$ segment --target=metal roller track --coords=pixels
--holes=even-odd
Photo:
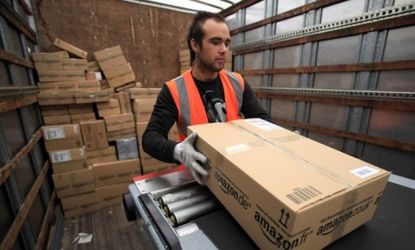
[[[389,7],[373,11],[367,12],[362,15],[328,23],[310,26],[304,28],[296,31],[288,32],[272,36],[259,40],[251,42],[239,44],[231,47],[234,52],[241,50],[246,49],[263,46],[267,46],[269,44],[281,41],[323,33],[342,29],[360,25],[370,23],[376,22],[381,20],[385,20],[408,15],[415,13],[415,3],[405,5]]]
[[[253,87],[253,91],[269,92],[273,93],[290,94],[308,95],[323,96],[331,96],[353,98],[364,98],[369,99],[396,100],[415,101],[415,92],[404,92],[386,91],[364,90],[350,90],[328,89],[300,88],[289,88],[267,87]]]

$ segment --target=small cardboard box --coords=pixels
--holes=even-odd
[[[80,58],[81,58],[85,59],[87,56],[87,52],[77,47],[62,40],[58,38],[56,38],[53,44],[58,47],[69,52],[70,53]]]
[[[101,117],[121,114],[121,110],[119,100],[115,99],[116,98],[112,98],[107,102],[96,103],[96,106],[98,111],[98,115]]]
[[[45,125],[55,125],[68,124],[72,122],[70,115],[66,114],[64,115],[59,115],[43,116],[43,120]]]
[[[32,53],[32,57],[35,62],[60,62],[64,59],[70,58],[67,52],[65,51],[60,51],[58,52],[34,52]]]
[[[108,132],[108,141],[114,141],[129,138],[134,137],[136,136],[136,132],[134,127],[130,128],[128,128],[114,131]]]
[[[69,108],[65,105],[59,105],[55,106],[53,105],[51,106],[42,106],[41,108],[41,112],[43,116],[63,115],[67,115],[69,114],[68,109]]]
[[[75,97],[74,93],[67,93],[49,92],[42,92],[38,94],[38,99],[39,105],[43,106],[50,105],[56,105],[71,104],[75,104]]]
[[[96,190],[101,207],[106,207],[115,205],[123,203],[122,202],[122,195],[126,193],[128,193],[128,185],[132,183],[121,183],[119,184],[118,184],[106,186],[96,188]]]
[[[152,112],[157,99],[153,98],[149,98],[147,99],[135,99],[133,102],[133,109],[135,116],[136,121],[139,122],[145,122],[149,121]]]
[[[129,92],[121,92],[117,93],[114,93],[113,96],[114,98],[118,99],[121,111],[121,113],[132,113],[132,108],[131,103],[130,96]]]
[[[96,191],[94,189],[94,191],[77,195],[65,197],[61,199],[61,204],[64,211],[65,218],[70,218],[75,216],[84,214],[98,210],[101,208]]]
[[[130,98],[133,99],[148,99],[157,98],[158,95],[161,89],[159,88],[140,88],[134,87],[127,90],[130,92]]]
[[[90,165],[94,164],[95,163],[100,163],[104,162],[115,161],[117,160],[115,147],[114,146],[110,146],[110,147],[104,149],[98,150],[87,150],[87,164]]]
[[[127,114],[113,115],[109,116],[105,116],[104,118],[106,126],[108,132],[111,132],[125,129],[134,128],[135,126],[133,113],[128,113]]]
[[[94,121],[96,120],[95,113],[82,113],[78,114],[71,114],[70,116],[73,124],[74,123],[78,123],[86,121]]]
[[[105,69],[104,74],[107,80],[110,79],[116,78],[118,76],[124,75],[130,73],[132,70],[130,63],[125,63],[106,70]]]
[[[79,126],[78,124],[65,124],[67,125],[53,126],[42,126],[42,132],[45,143],[46,149],[48,151],[54,150],[58,150],[72,148],[79,148],[83,146],[83,143]]]
[[[260,119],[236,120],[228,123],[213,123],[188,127],[189,132],[198,132],[196,148],[208,158],[208,177],[205,183],[236,220],[261,249],[320,249],[371,219],[385,188],[390,173],[360,160]]]
[[[105,71],[112,68],[117,66],[119,65],[126,64],[127,62],[126,57],[125,59],[124,55],[120,55],[113,58],[108,59],[104,61],[98,61],[99,67],[101,68],[105,76]]]
[[[83,141],[85,145],[87,150],[93,150],[104,149],[109,147],[108,143],[108,139],[107,132],[105,126],[105,124],[103,120],[95,120],[97,121],[93,121],[81,122],[80,125]]]
[[[94,56],[97,61],[103,61],[114,58],[123,54],[121,47],[119,45],[112,47],[108,48],[95,52],[94,51]]]
[[[122,75],[120,75],[110,79],[107,79],[108,83],[111,86],[109,87],[117,88],[126,84],[131,83],[135,81],[135,75],[131,68],[131,71]],[[134,82],[133,84],[135,84]],[[104,73],[105,75],[105,72]]]
[[[78,170],[85,169],[87,168],[87,164],[85,146],[80,148],[67,149],[61,150],[49,151],[49,155],[53,170],[54,173],[56,174],[73,171]]]
[[[79,104],[75,105],[70,105],[68,106],[68,110],[69,114],[79,114],[92,113],[94,112],[93,105],[91,104]]]
[[[97,163],[92,165],[94,174],[96,178],[96,186],[99,187],[117,184],[121,183],[132,182],[132,178],[137,175],[141,175],[140,163],[140,159],[132,159],[134,160],[112,161],[114,162]]]
[[[85,169],[68,172],[57,174],[53,174],[52,176],[57,193],[57,197],[60,198],[83,193],[90,192],[95,190],[95,179],[91,167]]]

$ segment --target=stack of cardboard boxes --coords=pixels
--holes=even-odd
[[[160,91],[160,88],[132,88],[129,89],[132,100],[133,108],[134,115],[136,123],[135,124],[139,147],[139,150],[143,173],[145,174],[150,172],[157,171],[169,168],[176,166],[177,165],[162,162],[155,159],[143,151],[142,144],[142,136],[146,128],[152,112],[157,96]],[[178,140],[178,134],[176,126],[173,126],[169,134],[169,138],[173,140]]]
[[[96,61],[86,61],[87,53],[76,47],[64,41],[57,39],[54,44],[65,51],[32,54],[39,77],[39,101],[45,125],[42,129],[46,147],[49,155],[53,170],[53,180],[66,217],[70,217],[93,211],[108,206],[120,203],[122,194],[127,192],[127,187],[132,181],[133,176],[141,175],[141,166],[139,158],[134,116],[132,112],[130,93],[121,89],[136,83],[134,75],[119,46],[94,53]],[[81,58],[69,58],[70,54]],[[102,70],[106,79],[101,75]],[[128,73],[124,68],[129,68]]]

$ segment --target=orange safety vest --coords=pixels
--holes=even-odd
[[[187,70],[180,76],[167,82],[166,83],[174,101],[178,111],[177,125],[179,134],[179,140],[181,141],[185,139],[187,126],[192,125],[208,123],[208,118],[203,103],[196,85],[191,74],[191,70]],[[230,72],[222,70],[218,72],[224,91],[226,109],[227,121],[229,121],[242,118],[239,115],[241,111],[244,87],[244,82],[242,76],[235,72]]]

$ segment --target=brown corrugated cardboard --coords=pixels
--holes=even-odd
[[[152,111],[153,111],[154,105],[156,101],[156,98],[149,98],[147,99],[135,99],[133,102],[133,109],[136,121],[139,122],[146,122],[150,119]]]
[[[104,75],[105,75],[105,71],[112,68],[117,66],[120,65],[127,63],[126,58],[125,59],[124,55],[120,55],[113,58],[103,61],[98,61],[99,67],[104,71]]]
[[[94,174],[96,178],[96,186],[99,187],[117,184],[121,183],[132,182],[132,178],[137,175],[141,175],[140,164],[140,160],[136,159],[130,160],[117,161],[102,163],[97,163],[92,165]]]
[[[68,124],[72,122],[70,115],[66,114],[65,115],[61,115],[43,116],[43,120],[45,125],[53,125]]]
[[[215,195],[261,249],[281,248],[286,249],[320,249],[369,220],[373,215],[379,198],[382,194],[388,179],[389,173],[379,168],[267,122],[257,119],[250,119],[227,123],[214,123],[187,127],[189,131],[198,133],[196,148],[208,157],[209,169],[209,176],[206,180],[206,184]],[[265,131],[259,134],[258,129]]]
[[[43,106],[41,107],[41,111],[42,115],[46,116],[61,115],[67,115],[69,114],[68,109],[69,108],[65,105],[59,105],[55,106],[51,105],[53,106]]]
[[[123,53],[120,46],[119,45],[112,47],[108,48],[95,52],[94,51],[94,56],[97,61],[103,61],[116,57],[120,55],[123,55]]]
[[[68,106],[68,110],[69,114],[79,114],[92,113],[94,112],[93,105],[91,104],[78,104],[74,105],[70,105]]]
[[[83,140],[87,150],[93,150],[104,149],[109,147],[107,134],[104,121],[102,120],[99,120],[95,121],[81,122],[80,125]]]
[[[103,79],[101,72],[89,71],[85,73],[85,78],[88,80],[97,80],[99,81]]]
[[[95,163],[100,163],[104,162],[115,161],[117,160],[115,147],[114,146],[110,146],[110,147],[100,150],[92,150],[94,151],[87,150],[87,164],[90,165],[94,164]]]
[[[107,79],[112,79],[118,76],[124,75],[131,72],[132,70],[130,63],[125,63],[108,69],[104,71],[104,74]]]
[[[65,218],[70,218],[79,215],[84,214],[98,210],[101,208],[99,203],[98,198],[96,191],[91,192],[72,196],[65,197],[61,199],[61,204],[64,211]]]
[[[87,65],[88,71],[93,72],[99,72],[100,70],[97,62],[95,61],[91,61],[87,63]]]
[[[62,60],[63,68],[66,70],[81,70],[86,71],[88,68],[87,60],[85,59],[75,59],[71,58],[69,59],[64,59]]]
[[[56,105],[71,104],[75,104],[75,97],[74,93],[66,93],[48,92],[43,92],[38,94],[38,99],[39,105],[43,106],[44,105]]]
[[[87,52],[73,45],[58,38],[56,38],[53,44],[58,47],[62,49],[67,51],[72,54],[79,57],[80,58],[86,58],[87,56]]]
[[[121,110],[121,113],[132,113],[132,109],[130,97],[130,93],[128,92],[120,92],[118,93],[114,93],[113,96],[114,97],[117,99],[118,99]]]
[[[147,126],[148,122],[136,122],[136,132],[138,141],[138,145],[142,145],[142,137]]]
[[[108,141],[112,141],[129,138],[137,136],[136,135],[135,127],[131,127],[133,128],[128,128],[115,131],[108,132]]]
[[[35,68],[37,70],[62,70],[64,69],[62,61],[53,61],[51,62],[34,62]]]
[[[104,89],[106,90],[94,91],[90,92],[76,93],[74,94],[75,98],[75,102],[78,104],[86,103],[105,102],[109,101],[111,95],[113,91],[112,89]]]
[[[89,192],[95,190],[95,178],[91,167],[88,168],[64,173],[57,174],[53,174],[52,176],[57,194],[58,197],[61,198],[73,195]]]
[[[66,124],[68,125],[52,126],[42,126],[42,134],[45,142],[46,150],[49,151],[54,150],[58,150],[72,148],[80,148],[83,144],[80,129],[78,124]]]
[[[35,62],[54,62],[61,61],[70,57],[66,51],[60,51],[58,52],[34,52],[32,53],[32,57]]]
[[[79,170],[87,168],[86,154],[85,147],[75,148],[59,150],[55,150],[49,151],[49,155],[53,170],[55,174]]]
[[[128,185],[132,183],[123,183],[112,185],[100,187],[96,188],[96,190],[101,207],[106,207],[115,205],[123,203],[122,202],[122,195],[126,193],[128,193]]]
[[[96,105],[98,112],[99,117],[109,116],[112,115],[116,115],[121,114],[121,110],[119,100],[115,99],[116,98],[111,98],[108,102],[104,102],[98,103]]]
[[[126,113],[128,114],[113,115],[109,116],[105,116],[104,118],[106,126],[108,132],[111,132],[135,127],[134,118],[132,113]]]
[[[153,98],[157,98],[158,95],[160,91],[160,88],[139,88],[135,87],[127,90],[129,93],[130,91],[130,98],[133,99],[144,99]]]
[[[133,71],[131,71],[125,74],[121,75],[120,75],[110,79],[107,79],[109,85],[112,87],[116,88],[124,85],[135,81],[135,75]],[[105,72],[104,73],[105,75]]]
[[[47,91],[48,92],[72,92],[93,91],[97,91],[101,90],[101,85],[99,81],[93,80],[79,80],[75,81],[53,82],[42,82],[38,83],[38,85],[39,91],[43,92]]]
[[[81,77],[81,79],[86,79],[84,78],[84,74],[85,74],[83,70],[54,70],[48,69],[46,70],[37,70],[38,75],[40,76],[39,78],[41,82],[43,82],[45,81],[42,81],[42,77],[73,77],[78,76],[76,77]]]
[[[94,121],[96,120],[95,113],[83,113],[79,114],[71,114],[70,116],[73,124],[78,123],[86,121]]]

